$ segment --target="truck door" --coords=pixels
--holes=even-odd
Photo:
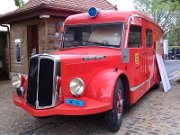
[[[145,63],[145,58],[144,54],[145,49],[142,42],[143,37],[142,34],[142,27],[137,25],[131,25],[130,28],[128,42],[128,46],[130,54],[130,61],[127,65],[128,69],[128,73],[130,77],[130,81],[132,86],[136,86],[141,84],[144,80],[145,72],[145,67],[144,69]]]
[[[153,77],[154,68],[155,64],[154,66],[155,62],[155,52],[153,46],[153,32],[149,27],[145,27],[144,31],[145,39],[145,47],[146,45],[145,49],[146,57],[145,55],[146,59],[145,57],[146,61],[146,67],[145,65],[146,69],[146,74],[145,72],[146,76],[146,79],[150,79],[150,81]]]

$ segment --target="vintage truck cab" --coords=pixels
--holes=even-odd
[[[61,46],[60,51],[49,54],[38,54],[31,57],[29,64],[29,69],[28,78],[20,74],[14,74],[12,77],[12,84],[16,89],[13,96],[14,104],[25,110],[33,116],[37,117],[41,117],[53,115],[85,115],[101,113],[105,113],[105,119],[107,128],[113,131],[117,131],[121,125],[124,108],[128,108],[137,102],[149,89],[155,85],[157,86],[160,80],[160,78],[155,55],[157,46],[162,46],[162,31],[156,22],[141,13],[134,11],[100,11],[93,7],[89,9],[88,13],[85,13],[69,16],[64,23],[63,41],[60,46]]]

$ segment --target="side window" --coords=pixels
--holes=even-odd
[[[130,32],[128,42],[128,47],[131,48],[137,48],[141,47],[141,32],[142,34],[141,30],[142,31],[140,26],[130,26]]]
[[[152,31],[148,29],[146,31],[146,46],[147,48],[151,48],[152,46]]]

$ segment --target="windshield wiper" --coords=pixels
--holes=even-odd
[[[74,44],[74,46],[97,46],[95,45],[102,46],[111,46],[113,45],[109,44],[106,42],[103,43],[90,41],[75,41]]]
[[[106,42],[92,42],[90,43],[102,46],[113,46],[111,44],[107,44],[109,43],[105,41]]]

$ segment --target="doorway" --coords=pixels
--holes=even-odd
[[[28,61],[31,56],[39,53],[39,38],[38,34],[39,36],[38,31],[38,25],[28,25],[27,28],[27,41],[28,49],[27,54],[28,52],[27,57],[28,55]]]
[[[130,62],[126,65],[128,65],[129,71],[131,78],[129,78],[132,84],[132,86],[136,86],[142,84],[145,80],[145,55],[143,42],[142,27],[139,25],[131,25],[130,27],[128,43],[128,46],[130,54]]]
[[[0,32],[0,80],[5,80],[9,78],[8,63],[9,65],[8,61],[8,57],[7,48],[8,48],[7,43],[7,32]]]

